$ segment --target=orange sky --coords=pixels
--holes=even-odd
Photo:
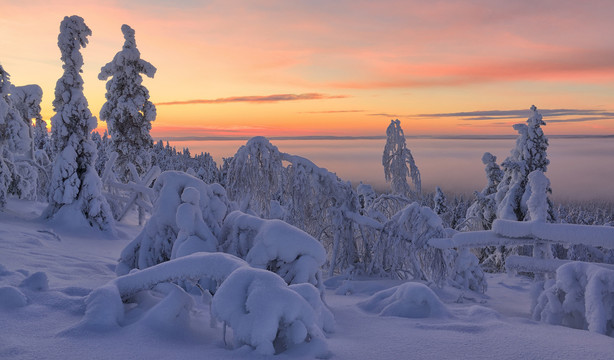
[[[0,0],[0,61],[16,86],[37,82],[43,89],[43,117],[48,120],[53,113],[51,105],[55,83],[62,73],[57,37],[61,20],[67,15],[81,15],[93,32],[88,47],[83,50],[85,91],[92,113],[97,116],[104,101],[105,83],[97,79],[98,71],[121,49],[123,39],[120,28],[124,22],[136,30],[137,44],[143,58],[158,68],[155,78],[143,80],[159,113],[152,130],[153,137],[183,136],[384,135],[391,118],[399,118],[407,135],[513,134],[512,124],[526,119],[532,103],[544,111],[548,134],[614,134],[614,29],[611,24],[614,1],[520,1],[498,0],[442,1],[264,1],[258,2],[222,1],[79,1],[34,0],[25,2]]]

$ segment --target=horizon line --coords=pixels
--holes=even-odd
[[[270,140],[297,140],[301,141],[318,140],[379,140],[386,139],[385,135],[346,136],[330,135],[308,135],[304,136],[263,136]],[[508,134],[503,135],[406,135],[405,138],[412,139],[454,140],[504,140],[515,139],[519,135]],[[244,141],[250,139],[256,136],[170,136],[166,137],[162,136],[152,136],[157,141],[161,140],[164,141]],[[547,135],[548,138],[557,139],[581,139],[614,138],[614,134],[589,134],[585,135],[573,134],[561,134],[557,135]]]

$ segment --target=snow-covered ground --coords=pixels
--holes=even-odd
[[[198,296],[194,296],[195,305],[188,319],[171,319],[155,312],[154,307],[161,299],[153,297],[144,303],[147,319],[133,314],[134,319],[127,319],[125,326],[111,330],[77,326],[85,313],[85,298],[94,289],[116,278],[114,270],[121,251],[142,229],[129,221],[119,224],[117,238],[111,239],[99,232],[81,228],[71,228],[70,224],[42,222],[39,217],[44,205],[39,203],[10,200],[4,212],[0,212],[0,359],[180,359],[203,358],[216,359],[263,358],[250,348],[228,349],[224,344],[223,325],[211,323],[208,305]],[[411,318],[379,315],[380,309],[369,297],[375,293],[401,284],[390,280],[346,280],[334,278],[326,280],[325,299],[335,318],[336,330],[326,338],[327,345],[317,342],[297,347],[274,357],[281,359],[328,357],[338,359],[614,359],[614,339],[600,334],[530,321],[531,280],[499,274],[488,276],[488,290],[486,295],[460,291],[454,288],[434,289],[436,298],[425,285],[411,284],[385,294],[389,313],[427,317]]]

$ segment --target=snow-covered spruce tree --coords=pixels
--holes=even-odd
[[[116,162],[116,171],[121,181],[126,182],[132,179],[128,166],[129,162],[133,164],[141,175],[147,172],[151,166],[151,149],[153,145],[153,140],[150,135],[151,123],[156,118],[156,108],[149,100],[149,93],[146,87],[142,85],[142,74],[151,78],[155,76],[156,69],[152,64],[140,58],[140,53],[136,46],[135,31],[127,25],[122,25],[121,29],[125,39],[122,50],[116,54],[112,61],[101,68],[98,78],[103,81],[111,78],[106,85],[107,92],[105,96],[107,101],[100,110],[100,119],[106,121],[112,141],[112,151],[119,153]]]
[[[392,190],[393,194],[401,195],[411,198],[415,197],[421,193],[421,181],[420,174],[410,150],[406,147],[406,141],[404,133],[400,125],[400,120],[392,120],[386,131],[387,139],[383,154],[382,161],[386,181],[391,183]],[[410,175],[413,185],[413,190],[406,180]]]
[[[29,147],[25,154],[30,159],[34,159],[34,153],[35,149],[34,142],[34,131],[32,121],[41,122],[42,120],[40,104],[42,100],[42,89],[37,85],[26,85],[22,86],[14,87],[11,96],[15,106],[28,130],[29,143]]]
[[[57,155],[53,168],[49,191],[49,205],[44,214],[45,218],[52,218],[65,209],[72,209],[74,213],[81,214],[90,225],[102,230],[113,231],[113,218],[108,204],[101,192],[102,185],[94,167],[96,152],[95,144],[90,140],[90,133],[97,125],[96,118],[92,116],[86,99],[83,94],[83,80],[81,76],[83,61],[79,48],[87,46],[87,37],[92,33],[80,16],[65,17],[61,23],[58,43],[62,56],[64,74],[57,82],[53,104],[56,114],[51,118],[52,126],[52,139]],[[73,216],[70,211],[67,216]]]
[[[526,124],[515,124],[514,129],[518,131],[519,135],[516,141],[516,145],[511,154],[502,164],[504,175],[498,186],[495,198],[497,206],[497,218],[502,219],[522,221],[527,219],[527,206],[526,202],[530,196],[530,189],[527,185],[528,176],[532,171],[539,170],[545,173],[549,162],[547,155],[548,140],[540,126],[547,124],[542,119],[542,115],[538,112],[536,106],[531,106],[531,115],[528,119]],[[548,198],[548,221],[553,222],[556,217],[553,210],[552,202]]]
[[[497,192],[497,188],[503,177],[503,173],[496,161],[496,157],[487,151],[482,157],[483,164],[486,165],[485,169],[487,180],[487,186],[480,192],[475,192],[476,199],[469,207],[466,214],[468,229],[473,231],[482,230],[490,230],[496,217],[496,206],[495,195]]]
[[[31,143],[27,124],[23,120],[16,106],[12,93],[15,90],[10,81],[10,76],[0,64],[0,96],[3,100],[0,100],[0,144],[8,147],[8,150],[15,154],[24,154],[30,149]]]
[[[20,195],[20,188],[21,178],[15,166],[14,159],[14,154],[26,152],[29,146],[28,142],[29,139],[26,125],[20,119],[20,114],[16,109],[12,100],[10,93],[13,88],[10,82],[10,76],[0,64],[0,208],[4,207],[6,203],[8,195],[13,194]]]

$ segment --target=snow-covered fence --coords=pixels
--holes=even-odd
[[[161,171],[158,166],[154,166],[142,177],[140,177],[136,168],[133,164],[127,164],[133,180],[126,183],[121,183],[116,179],[112,170],[113,165],[117,159],[118,154],[113,152],[107,162],[101,179],[103,183],[105,190],[104,194],[108,201],[117,204],[114,208],[114,212],[115,220],[120,221],[124,218],[128,211],[135,205],[139,208],[139,224],[142,224],[144,210],[151,212],[153,208],[152,201],[154,193],[150,187],[154,180],[160,175]]]
[[[530,221],[522,222],[506,220],[494,220],[493,229],[488,231],[461,232],[448,239],[430,239],[429,245],[440,249],[453,248],[466,248],[492,246],[506,246],[533,245],[539,249],[534,252],[534,257],[522,256],[509,256],[506,260],[506,268],[510,271],[524,271],[538,273],[554,273],[558,267],[569,261],[554,259],[548,259],[543,250],[544,245],[557,243],[567,245],[576,245],[580,244],[611,249],[614,248],[614,227],[603,226],[547,223],[542,221]]]

